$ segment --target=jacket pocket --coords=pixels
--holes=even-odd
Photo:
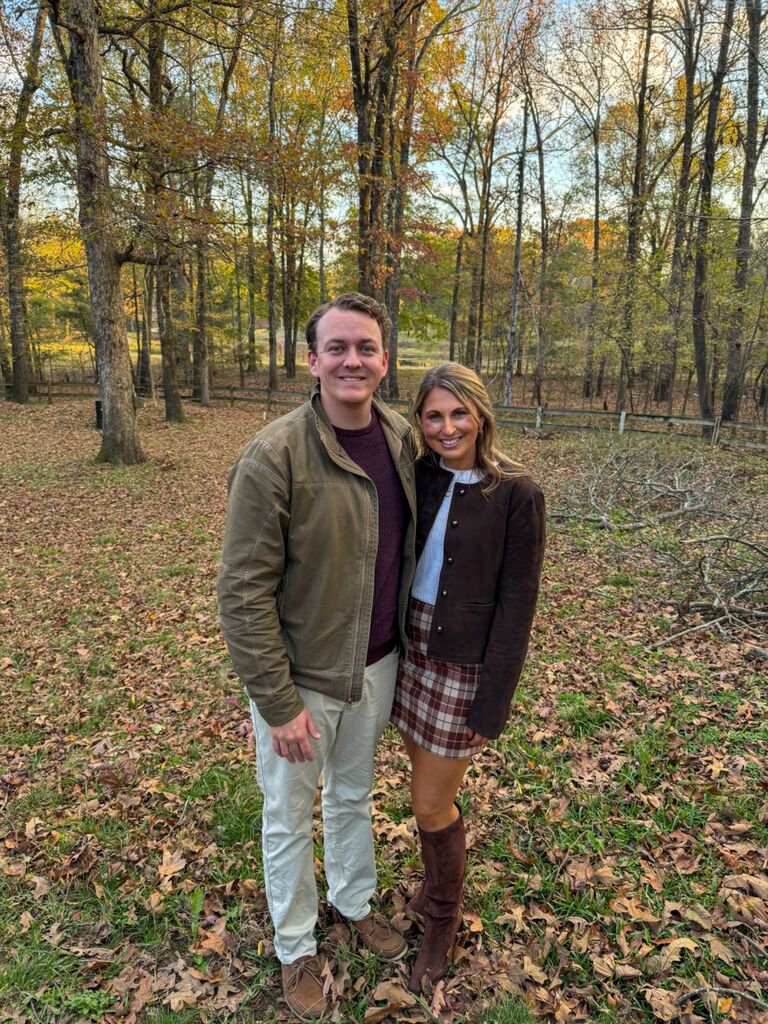
[[[476,662],[482,662],[487,645],[495,609],[495,602],[463,602],[456,607],[457,632],[465,638],[463,646],[466,658]]]

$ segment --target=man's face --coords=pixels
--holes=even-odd
[[[384,352],[380,328],[376,320],[362,312],[332,308],[323,315],[316,325],[316,352],[308,355],[310,373],[320,381],[323,404],[332,421],[334,410],[346,411],[369,404],[376,389],[386,373],[388,365],[388,353]]]

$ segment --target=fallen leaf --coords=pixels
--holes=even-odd
[[[613,954],[609,953],[605,955],[600,955],[594,954],[590,957],[596,974],[600,978],[607,979],[613,976],[616,965],[616,960]]]
[[[632,965],[624,963],[618,963],[614,970],[614,975],[619,978],[625,979],[638,977],[642,975],[642,971]]]
[[[23,877],[26,872],[26,865],[25,861],[21,861],[11,862],[3,861],[3,865],[2,870],[4,875],[15,877]]]
[[[734,963],[734,956],[730,949],[715,935],[711,934],[704,937],[708,944],[713,957],[721,960],[730,965]]]
[[[686,937],[682,937],[674,939],[666,944],[659,959],[659,970],[663,972],[667,972],[672,964],[680,960],[683,950],[688,950],[694,952],[699,948],[696,942]]]
[[[686,919],[698,924],[704,929],[709,930],[712,926],[712,921],[711,914],[703,907],[699,903],[695,903],[683,910],[683,915]]]
[[[164,849],[162,862],[158,869],[159,876],[167,878],[182,871],[187,863],[179,849],[172,853],[168,849]]]
[[[547,975],[532,961],[528,955],[523,955],[522,973],[528,978],[541,984],[547,983]]]
[[[40,899],[49,892],[51,885],[48,879],[42,876],[36,876],[30,876],[29,881],[34,883],[35,888],[32,894],[34,899]]]
[[[226,917],[222,917],[209,929],[205,929],[201,925],[198,929],[198,942],[189,947],[190,952],[204,954],[213,952],[226,956],[233,944],[233,938],[226,930]]]
[[[613,900],[610,905],[616,912],[636,922],[657,923],[662,919],[652,913],[635,898],[622,896]]]
[[[468,923],[468,929],[470,933],[479,933],[484,931],[484,926],[482,921],[478,915],[464,910],[463,917],[464,922]]]
[[[675,999],[672,993],[665,989],[659,988],[646,988],[643,993],[653,1012],[657,1019],[664,1021],[671,1021],[680,1018],[680,1012]]]
[[[747,874],[739,874],[737,875],[730,875],[723,878],[722,883],[722,888],[739,890],[759,897],[761,899],[768,901],[768,878],[764,876],[751,875]]]

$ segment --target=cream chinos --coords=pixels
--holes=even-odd
[[[263,794],[262,827],[263,863],[267,900],[275,931],[275,950],[280,961],[285,965],[317,951],[314,932],[319,910],[313,864],[312,811],[320,774],[323,778],[322,807],[328,901],[346,918],[359,921],[371,911],[369,901],[377,886],[371,822],[371,797],[374,749],[389,718],[395,686],[398,656],[396,651],[365,669],[362,700],[351,705],[297,686],[298,691],[322,738],[311,741],[314,761],[292,764],[273,752],[269,727],[251,702],[257,757],[257,779]]]

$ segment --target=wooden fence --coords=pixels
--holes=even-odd
[[[684,436],[713,445],[723,444],[768,451],[768,424],[722,421],[719,417],[713,420],[654,414],[640,414],[627,411],[609,412],[600,410],[558,409],[539,407],[495,405],[498,421],[501,426],[519,427],[536,433],[554,431],[605,431],[618,433],[662,433],[673,436]],[[211,401],[226,401],[231,405],[242,402],[266,405],[267,409],[296,407],[307,399],[309,392],[301,390],[274,390],[264,387],[215,386],[210,389]],[[38,384],[35,398],[51,403],[54,398],[98,397],[99,391],[95,383],[68,383]],[[413,405],[410,399],[396,399],[387,403],[407,415]],[[192,401],[190,389],[182,389],[182,398]],[[157,391],[162,396],[162,386]]]

